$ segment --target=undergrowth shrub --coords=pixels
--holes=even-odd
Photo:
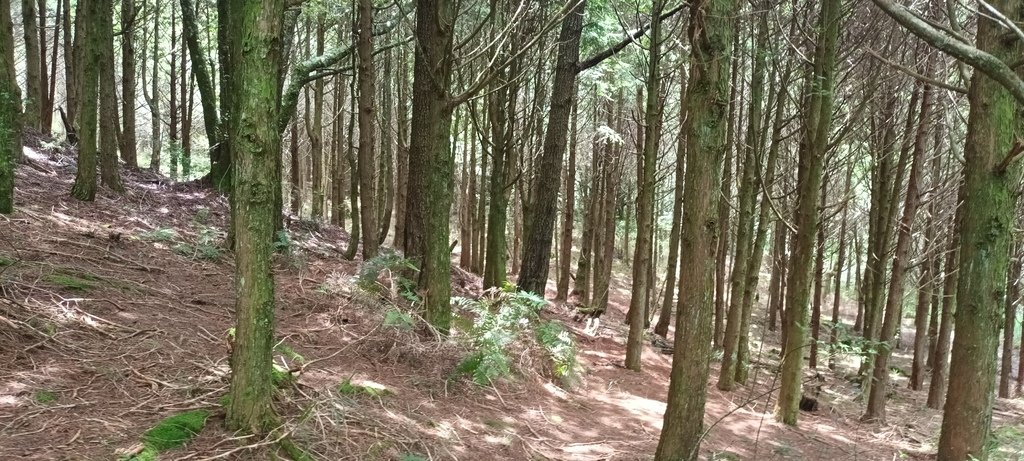
[[[541,321],[539,313],[545,304],[544,298],[534,294],[518,291],[514,285],[506,283],[502,288],[488,290],[481,299],[455,298],[453,303],[474,316],[473,324],[464,328],[473,352],[459,363],[455,372],[469,376],[478,385],[488,385],[499,379],[511,376],[514,368],[512,358],[517,351],[540,351],[552,364],[550,372],[565,385],[572,385],[578,366],[576,359],[576,346],[571,334],[557,321]]]
[[[411,303],[417,303],[421,301],[415,291],[415,282],[406,275],[417,272],[415,264],[409,259],[394,251],[382,249],[378,255],[364,262],[356,276],[356,286],[363,291],[378,295],[383,295],[393,290],[400,297]]]

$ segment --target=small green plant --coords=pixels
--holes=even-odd
[[[578,363],[576,358],[577,348],[571,335],[559,321],[553,321],[542,322],[536,329],[536,339],[552,361],[554,376],[567,385],[571,385],[575,380],[577,376]]]
[[[488,290],[482,299],[455,298],[454,303],[475,316],[472,327],[465,329],[474,351],[461,361],[456,368],[456,373],[470,376],[474,382],[480,385],[492,384],[495,380],[512,375],[511,347],[515,344],[523,344],[529,347],[531,339],[536,342],[553,363],[554,375],[566,384],[571,384],[575,376],[577,365],[575,357],[576,346],[569,332],[558,322],[540,322],[539,312],[545,304],[544,299],[534,294],[518,291],[514,285],[508,283],[500,289]]]
[[[171,241],[177,238],[178,234],[176,230],[172,228],[161,228],[139,234],[139,238],[145,241],[154,242],[162,242]]]
[[[399,460],[402,461],[428,461],[428,458],[424,457],[424,456],[417,453],[408,452],[400,455]]]
[[[210,220],[211,212],[210,208],[204,207],[200,207],[196,212],[194,217],[194,221],[201,224],[206,224]]]
[[[55,402],[58,400],[58,396],[55,392],[47,390],[40,390],[35,393],[34,398],[35,402],[42,405],[47,405]]]
[[[17,261],[5,255],[0,254],[0,268],[14,265]]]
[[[356,286],[364,291],[375,294],[381,294],[390,288],[381,284],[380,278],[386,271],[396,285],[396,290],[401,297],[412,303],[421,301],[415,291],[415,282],[406,275],[417,271],[415,264],[410,260],[393,251],[382,250],[380,254],[363,263],[356,277]]]
[[[220,258],[220,248],[218,244],[220,237],[220,232],[215,228],[207,226],[201,226],[199,234],[195,244],[180,243],[172,248],[178,254],[195,259],[212,260],[216,260]]]
[[[296,352],[289,346],[283,343],[280,343],[275,346],[275,351],[285,357],[289,360],[301,363],[305,362],[305,358],[301,355]]]
[[[292,242],[289,236],[287,231],[285,229],[277,230],[276,237],[274,243],[274,247],[275,251],[286,254],[290,254],[292,245]]]
[[[182,446],[196,436],[205,427],[206,421],[209,416],[209,412],[205,410],[194,410],[177,414],[164,419],[155,426],[144,433],[141,438],[144,447],[142,451],[125,459],[129,461],[152,461],[157,459],[159,453]]]
[[[412,330],[415,326],[414,318],[408,313],[395,308],[392,308],[385,311],[383,323],[384,326],[394,328],[401,330]]]

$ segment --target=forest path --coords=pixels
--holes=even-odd
[[[163,418],[187,409],[211,409],[212,421],[194,442],[162,455],[161,460],[266,459],[269,442],[234,438],[222,429],[218,400],[227,389],[229,345],[226,334],[233,322],[233,271],[230,255],[215,247],[223,236],[227,202],[207,190],[188,184],[166,184],[146,173],[126,173],[127,194],[119,197],[101,192],[95,203],[80,203],[66,196],[75,172],[64,157],[36,158],[34,167],[17,168],[17,212],[0,223],[0,459],[109,460],[136,447],[142,433]],[[568,392],[533,372],[487,388],[449,377],[465,350],[381,325],[387,307],[357,293],[350,282],[359,265],[339,257],[348,237],[337,228],[295,223],[290,228],[294,252],[276,257],[278,341],[306,361],[297,384],[282,390],[275,405],[296,440],[320,460],[505,459],[650,460],[658,440],[672,357],[648,347],[640,374],[622,369],[625,329],[622,323],[629,293],[627,270],[613,277],[612,306],[597,337],[582,336],[582,325],[571,322],[571,309],[552,305],[544,315],[562,320],[577,334],[584,381]],[[713,459],[788,460],[850,460],[927,459],[935,444],[940,412],[923,409],[924,393],[906,391],[905,380],[895,380],[888,425],[859,424],[860,404],[854,401],[857,392],[840,374],[825,374],[824,410],[803,416],[799,430],[773,423],[764,393],[773,385],[777,338],[771,334],[751,352],[760,364],[751,373],[756,383],[727,394],[713,388],[718,364],[713,362],[705,422],[714,424],[702,449]],[[1019,401],[997,401],[996,425],[1019,430],[1024,409]],[[385,386],[391,392],[385,396],[343,395],[337,385],[347,381]],[[458,270],[456,292],[472,295],[479,280]],[[292,353],[280,353],[283,366],[303,366]]]

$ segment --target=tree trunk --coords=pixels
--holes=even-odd
[[[113,39],[113,7],[112,0],[96,0],[101,3],[102,15],[98,29],[98,35],[93,38],[99,39],[102,50],[99,89],[99,111],[104,115],[100,119],[99,147],[101,176],[101,183],[117,193],[124,190],[120,177],[118,159],[117,133],[118,129],[118,108],[115,75],[115,65]]]
[[[151,128],[150,146],[151,152],[149,169],[155,173],[159,174],[160,170],[162,143],[162,137],[161,133],[162,125],[159,91],[161,87],[159,82],[160,68],[160,61],[159,32],[161,5],[161,1],[154,1],[154,15],[152,40],[153,40],[151,59],[152,59],[152,69],[149,94],[143,89],[144,95],[150,110]],[[144,65],[143,70],[143,80],[145,80],[146,69]]]
[[[40,122],[42,89],[40,84],[42,64],[40,60],[40,45],[37,19],[36,0],[22,0],[21,5],[23,37],[25,48],[25,68],[26,72],[25,99],[24,111],[22,115],[22,127],[36,131],[40,130]]]
[[[0,214],[12,214],[14,207],[14,166],[19,157],[22,149],[20,135],[21,131],[20,118],[21,97],[17,83],[14,50],[13,25],[10,0],[0,0],[0,74],[0,123]]]
[[[663,428],[655,456],[656,461],[681,460],[692,461],[698,459],[700,442],[703,436],[706,393],[710,364],[714,299],[714,272],[716,239],[722,226],[713,213],[718,197],[722,159],[728,146],[725,142],[725,127],[728,123],[729,65],[736,3],[732,0],[696,0],[690,6],[691,81],[687,87],[686,106],[689,112],[683,128],[687,142],[684,205],[680,259],[686,262],[680,267],[679,300],[675,331],[673,361]]]
[[[669,237],[668,259],[666,273],[664,296],[658,320],[654,328],[654,333],[667,338],[675,296],[676,276],[679,263],[679,252],[682,217],[683,210],[682,205],[684,190],[684,180],[686,145],[685,133],[680,133],[677,140],[674,174],[673,207],[672,222]],[[687,112],[686,108],[681,106],[679,117],[681,127],[685,124]],[[680,100],[685,100],[687,88],[686,82],[680,82]],[[681,64],[680,75],[685,75],[685,68]],[[685,63],[682,59],[680,63]]]
[[[42,109],[41,120],[42,136],[47,137],[52,137],[52,130],[57,74],[57,65],[59,45],[61,37],[61,28],[63,9],[63,1],[57,1],[54,15],[52,49],[50,56],[50,68],[48,74],[48,88],[43,88],[45,95],[44,105]],[[47,0],[39,0],[40,28],[40,38],[43,45],[41,49],[41,56],[45,58],[45,37],[46,31],[45,24]]]
[[[576,178],[576,164],[578,145],[578,103],[573,106],[570,133],[569,157],[566,166],[566,170],[563,182],[565,200],[563,213],[561,243],[558,277],[556,285],[556,301],[564,301],[568,300],[573,242],[574,216],[576,202],[575,198]]]
[[[1024,263],[1020,256],[1020,250],[1016,248],[1012,255],[1007,284],[1008,288],[1005,300],[1005,308],[1003,334],[1003,344],[1001,362],[1001,372],[999,384],[999,398],[1012,398],[1010,383],[1013,373],[1014,335],[1016,324],[1017,303],[1020,297],[1020,280]]]
[[[99,86],[103,54],[103,47],[101,26],[103,22],[102,16],[109,13],[103,10],[103,1],[84,2],[82,14],[78,16],[77,22],[83,24],[83,28],[76,39],[82,45],[81,54],[82,70],[80,92],[78,96],[80,100],[76,130],[79,137],[79,151],[76,177],[70,194],[78,200],[91,201],[95,200],[97,159],[97,134]]]
[[[122,69],[121,85],[122,95],[121,93],[123,127],[119,138],[121,158],[129,168],[138,168],[136,125],[136,70],[135,47],[135,27],[137,15],[135,8],[134,0],[122,0],[121,5]]]
[[[965,178],[964,217],[960,234],[960,268],[958,286],[956,326],[949,372],[949,396],[946,400],[938,449],[938,461],[961,460],[972,456],[983,461],[989,456],[985,446],[990,433],[999,331],[1002,326],[1002,301],[1005,294],[1011,236],[1014,220],[1017,167],[1001,165],[1020,133],[1013,131],[1020,126],[1014,121],[1021,107],[1003,86],[976,69],[971,81],[968,93],[970,109],[965,147]],[[1020,54],[1019,40],[1005,40],[1003,26],[988,14],[978,13],[976,39],[977,47],[1007,61],[1015,60]],[[995,10],[1007,12],[1013,21],[1020,21],[1020,1],[1000,0],[990,3]]]
[[[272,239],[278,212],[273,207],[277,163],[280,157],[281,137],[276,125],[279,96],[278,75],[283,62],[281,47],[285,0],[233,0],[232,19],[235,37],[231,49],[236,85],[232,85],[233,92],[229,133],[230,151],[236,155],[233,192],[237,204],[235,217],[236,267],[235,338],[231,360],[232,373],[225,419],[228,428],[263,435],[277,426],[273,412],[272,356],[274,339],[274,280],[272,262],[273,247],[267,243]]]
[[[408,87],[407,54],[406,50],[402,48],[398,69],[399,81],[397,87],[397,139],[395,217],[395,224],[393,241],[395,249],[404,250],[404,244],[407,210],[408,191],[409,143],[408,139],[409,119],[407,102],[409,93]]]
[[[948,382],[949,359],[956,305],[957,276],[960,248],[959,236],[963,218],[964,208],[963,202],[965,190],[961,182],[957,199],[955,216],[949,232],[949,239],[945,262],[940,322],[936,344],[927,402],[927,407],[934,409],[941,409],[945,399]]]
[[[581,0],[563,19],[558,39],[559,44],[551,95],[551,101],[540,159],[538,176],[531,185],[529,215],[524,218],[530,223],[525,229],[524,246],[522,253],[521,271],[517,280],[520,289],[544,295],[549,265],[554,224],[557,213],[556,201],[551,198],[557,196],[564,154],[566,149],[569,121],[576,94],[576,76],[578,71],[579,53],[584,14],[587,0]]]
[[[932,87],[925,83],[921,99],[920,120],[915,138],[903,214],[899,224],[896,247],[893,257],[889,290],[885,305],[884,320],[878,338],[881,344],[875,356],[873,374],[866,411],[861,420],[886,422],[886,402],[890,372],[889,361],[895,344],[894,339],[902,319],[902,309],[904,289],[904,280],[909,264],[913,222],[916,216],[919,203],[919,182],[927,147],[931,116],[931,101]]]
[[[424,301],[426,320],[442,334],[447,334],[451,318],[450,291],[449,212],[451,208],[453,170],[449,132],[450,133],[452,109],[449,105],[452,64],[454,6],[450,0],[417,0],[416,17],[416,36],[417,42],[414,69],[411,135],[406,213],[407,219],[403,246],[408,257],[415,261],[419,268],[418,286]]]
[[[833,302],[830,333],[829,337],[830,351],[828,366],[830,370],[835,370],[835,359],[839,339],[837,333],[841,322],[840,315],[840,306],[842,282],[842,276],[845,264],[847,245],[847,221],[850,202],[850,191],[852,180],[853,165],[849,165],[844,185],[842,212],[839,234],[837,238],[838,244],[838,252],[835,267],[835,281],[833,293]]]
[[[289,154],[290,160],[289,164],[290,174],[290,213],[301,220],[302,202],[302,164],[298,140],[298,118],[292,120],[290,127],[289,140]]]
[[[819,208],[821,215],[818,223],[815,241],[815,253],[813,273],[813,298],[811,302],[811,317],[810,324],[811,336],[808,366],[812,370],[817,368],[818,358],[818,347],[820,336],[821,309],[823,302],[824,250],[825,252],[827,219],[826,211],[827,183],[822,183]]]
[[[314,83],[312,107],[312,118],[308,134],[310,141],[310,152],[312,168],[311,201],[312,199],[311,218],[316,221],[322,221],[324,217],[325,190],[324,185],[323,163],[324,158],[323,137],[324,78],[319,78]],[[316,32],[316,56],[324,55],[325,33],[325,18],[322,13],[317,17]]]
[[[204,121],[204,125],[210,148],[210,179],[215,186],[222,189],[228,189],[228,181],[230,158],[224,147],[227,143],[222,138],[223,124],[228,115],[218,113],[217,99],[211,75],[211,65],[207,63],[206,53],[201,47],[199,40],[199,30],[195,15],[196,9],[191,0],[180,0],[182,13],[182,41],[191,57],[191,67],[199,91]],[[229,29],[228,22],[235,20],[223,10],[221,3],[228,0],[218,0],[218,40],[219,48],[229,45],[229,41],[221,29]],[[231,90],[225,83],[233,78],[231,70],[222,58],[220,71],[221,87],[221,95],[230,94]],[[222,97],[220,108],[230,107],[232,102]],[[182,85],[186,80],[182,74]],[[182,57],[183,61],[185,55],[183,50]]]
[[[653,237],[657,165],[657,161],[660,145],[662,117],[661,77],[660,70],[661,48],[661,24],[660,17],[665,3],[661,0],[655,0],[651,9],[652,21],[649,49],[644,128],[643,134],[642,155],[638,157],[638,193],[636,206],[637,232],[633,262],[632,289],[628,313],[629,325],[625,363],[627,369],[640,372],[645,330],[647,319],[648,293],[654,283],[649,269],[653,262]]]
[[[796,425],[802,391],[803,356],[806,346],[810,270],[819,213],[817,208],[821,186],[824,157],[832,120],[833,88],[835,82],[837,45],[841,27],[841,2],[837,0],[825,0],[822,5],[818,28],[820,32],[815,49],[813,72],[807,85],[808,95],[804,138],[801,142],[798,175],[798,193],[795,216],[796,232],[790,266],[784,325],[786,333],[785,352],[780,369],[781,379],[779,398],[775,412],[777,420],[789,425]]]

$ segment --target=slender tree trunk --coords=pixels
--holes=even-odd
[[[312,220],[322,221],[324,217],[325,192],[324,181],[323,115],[324,101],[324,78],[319,78],[314,83],[312,107],[312,119],[309,128],[310,150],[312,171],[311,198],[312,202],[311,215]],[[317,18],[315,38],[316,42],[316,56],[324,55],[325,37],[325,18],[322,12]]]
[[[790,264],[784,328],[786,332],[785,351],[780,372],[781,377],[780,392],[776,410],[776,419],[788,425],[796,425],[802,390],[803,355],[806,347],[808,294],[811,261],[819,214],[817,208],[821,186],[824,157],[832,120],[833,88],[835,82],[837,46],[841,28],[841,2],[837,0],[825,0],[822,5],[818,28],[820,32],[816,46],[811,79],[807,86],[808,92],[804,137],[800,147],[800,159],[798,173],[798,193],[795,217],[797,232]]]
[[[153,40],[151,57],[152,61],[152,69],[149,94],[144,93],[151,115],[151,131],[150,146],[151,152],[149,169],[156,173],[160,172],[162,140],[161,130],[162,126],[159,91],[161,87],[159,81],[160,69],[159,36],[161,2],[154,0],[154,16],[152,41]],[[142,76],[145,81],[145,65]]]
[[[379,246],[384,244],[389,233],[395,203],[394,182],[394,147],[392,126],[393,118],[392,113],[393,103],[391,95],[393,86],[393,73],[391,69],[391,49],[384,52],[384,76],[386,86],[383,90],[381,96],[381,117],[378,124],[380,129],[380,175],[378,205],[379,214],[378,219],[379,230],[377,232]]]
[[[556,290],[556,301],[564,301],[568,300],[573,242],[574,216],[576,202],[575,198],[576,178],[576,167],[578,144],[578,103],[573,105],[570,133],[569,153],[563,184],[565,195],[562,226],[561,245],[561,253]]]
[[[292,215],[301,218],[302,204],[302,163],[299,149],[298,134],[298,119],[294,118],[290,126],[289,140],[290,174],[290,210]]]
[[[362,253],[365,261],[376,256],[379,248],[379,235],[377,192],[378,167],[376,147],[375,119],[376,71],[373,59],[373,0],[360,0],[358,4],[358,37],[357,50],[359,61],[357,77],[359,88],[359,161],[358,168],[360,187],[360,216],[362,235]]]
[[[398,68],[399,80],[397,87],[397,148],[396,171],[396,207],[395,214],[394,243],[395,249],[404,250],[404,243],[407,211],[409,167],[409,142],[408,138],[409,124],[409,116],[407,102],[409,94],[409,89],[407,66],[407,51],[402,47]]]
[[[91,201],[95,200],[98,138],[97,134],[99,87],[103,53],[102,31],[100,29],[103,21],[102,16],[107,13],[103,8],[102,1],[86,1],[76,22],[84,25],[76,39],[82,46],[81,53],[82,70],[80,91],[80,106],[78,111],[77,128],[79,139],[79,151],[76,177],[70,194],[78,200]]]
[[[931,375],[927,404],[931,409],[941,409],[945,399],[948,382],[949,359],[954,323],[954,316],[956,307],[957,277],[960,247],[959,246],[959,235],[962,224],[964,209],[963,200],[964,186],[962,182],[958,194],[955,217],[949,231],[948,244],[945,261],[940,322],[934,355],[935,357]]]
[[[13,25],[10,0],[0,0],[0,214],[11,214],[14,209],[14,167],[22,149],[20,135],[21,131],[20,118],[21,98],[16,77],[14,50]]]
[[[50,132],[50,127],[46,122],[52,122],[51,117],[48,116],[47,109],[51,104],[48,95],[50,73],[47,67],[47,30],[48,26],[47,21],[47,4],[46,0],[36,0],[37,3],[36,10],[38,21],[37,25],[39,49],[38,54],[40,75],[38,80],[39,84],[39,131],[42,136],[49,136]],[[26,42],[26,52],[28,47]]]
[[[37,20],[38,16],[36,6],[36,0],[21,0],[23,39],[25,47],[25,68],[26,72],[25,99],[24,111],[22,115],[22,127],[40,131],[41,98],[43,94],[40,83],[43,64],[40,60],[40,49],[39,32]]]
[[[844,271],[847,246],[847,222],[850,200],[850,191],[852,179],[853,166],[849,165],[844,185],[842,212],[839,234],[837,238],[838,244],[838,252],[835,267],[835,281],[833,293],[833,304],[829,339],[830,351],[828,366],[830,370],[835,370],[835,358],[839,339],[837,334],[841,320],[840,315],[840,308],[842,281],[842,275]]]
[[[772,272],[770,283],[768,315],[768,323],[767,327],[769,331],[776,331],[776,324],[777,320],[781,315],[781,309],[784,294],[783,285],[784,284],[787,262],[786,252],[788,231],[781,220],[777,220],[773,233]]]
[[[557,195],[563,159],[566,148],[569,121],[576,94],[576,77],[578,70],[579,53],[584,14],[587,0],[580,0],[563,20],[558,39],[559,46],[551,92],[551,104],[544,136],[543,147],[539,162],[539,174],[531,185],[529,215],[524,218],[530,223],[525,229],[521,268],[517,282],[520,289],[544,295],[549,267],[553,230],[557,212],[556,202],[550,198]]]
[[[813,275],[813,298],[811,302],[811,317],[810,324],[811,336],[808,367],[816,370],[818,362],[818,346],[820,338],[821,308],[823,303],[824,267],[824,255],[826,240],[826,228],[828,224],[826,218],[826,210],[827,184],[823,182],[821,193],[819,208],[821,215],[818,223],[815,241],[815,253]]]
[[[176,24],[177,12],[177,3],[172,2],[171,14],[170,61],[169,84],[169,147],[168,145],[170,175],[171,181],[178,181],[178,165],[181,149],[178,131],[178,119],[180,112],[178,101],[178,49]]]
[[[1007,284],[1008,288],[1006,293],[1003,335],[1003,344],[1001,362],[1001,372],[999,384],[999,398],[1012,398],[1010,383],[1013,373],[1014,334],[1016,323],[1017,303],[1020,298],[1020,280],[1024,263],[1020,255],[1018,243],[1012,254]]]
[[[639,175],[637,203],[637,234],[633,262],[632,290],[628,312],[629,326],[625,364],[626,368],[635,371],[640,371],[647,315],[648,293],[654,283],[649,269],[653,262],[653,238],[657,160],[660,145],[662,116],[660,61],[661,57],[661,23],[660,18],[664,5],[663,0],[655,0],[651,9],[652,21],[648,60],[648,69],[644,127],[642,149],[642,156],[638,156],[638,168]]]
[[[129,168],[138,168],[136,125],[136,70],[135,47],[135,27],[137,15],[135,8],[135,0],[122,0],[121,5],[122,68],[121,81],[122,114],[123,124],[121,135],[119,139],[121,158]]]
[[[666,273],[664,297],[659,316],[654,328],[654,333],[667,338],[675,296],[676,275],[679,264],[679,252],[683,205],[686,140],[684,133],[680,133],[677,142],[674,174],[673,207],[672,222],[669,237],[668,259]],[[687,112],[686,108],[681,106],[679,117],[681,127],[685,124]],[[685,100],[687,88],[686,84],[681,82],[680,99]],[[684,71],[679,75],[685,75]]]
[[[703,437],[706,393],[710,364],[714,299],[714,270],[716,241],[721,224],[715,220],[716,192],[719,186],[722,159],[727,148],[725,127],[728,123],[729,63],[736,3],[732,0],[696,0],[690,6],[691,81],[687,88],[686,106],[689,112],[683,128],[687,142],[684,206],[680,259],[685,262],[680,269],[679,285],[680,295],[676,322],[673,361],[664,423],[655,457],[655,461],[698,460],[700,442]]]
[[[46,97],[42,111],[41,120],[42,135],[46,137],[52,136],[53,115],[55,108],[55,96],[57,76],[57,64],[60,46],[62,17],[63,11],[63,1],[57,1],[54,15],[52,49],[50,56],[50,66],[48,74],[48,87],[44,88]],[[46,14],[45,8],[47,0],[39,0],[41,25],[40,32],[41,43],[45,44],[45,40],[46,28],[44,27]],[[45,55],[45,46],[42,46],[41,55]]]
[[[117,139],[118,133],[118,108],[115,75],[115,67],[113,37],[113,7],[112,0],[98,0],[101,4],[102,16],[98,25],[98,35],[93,37],[100,41],[102,55],[99,82],[99,111],[104,116],[100,118],[99,149],[100,157],[101,183],[116,192],[124,192],[119,172]]]
[[[902,318],[902,308],[904,289],[904,279],[909,265],[912,228],[919,204],[919,185],[928,139],[931,118],[930,114],[932,87],[925,83],[921,99],[920,121],[914,143],[912,163],[909,175],[903,214],[899,224],[896,247],[893,258],[889,292],[885,305],[884,319],[878,340],[882,343],[875,357],[872,382],[866,411],[861,420],[870,421],[876,420],[884,422],[886,417],[886,399],[890,373],[889,362],[895,343],[893,338],[896,334]]]

